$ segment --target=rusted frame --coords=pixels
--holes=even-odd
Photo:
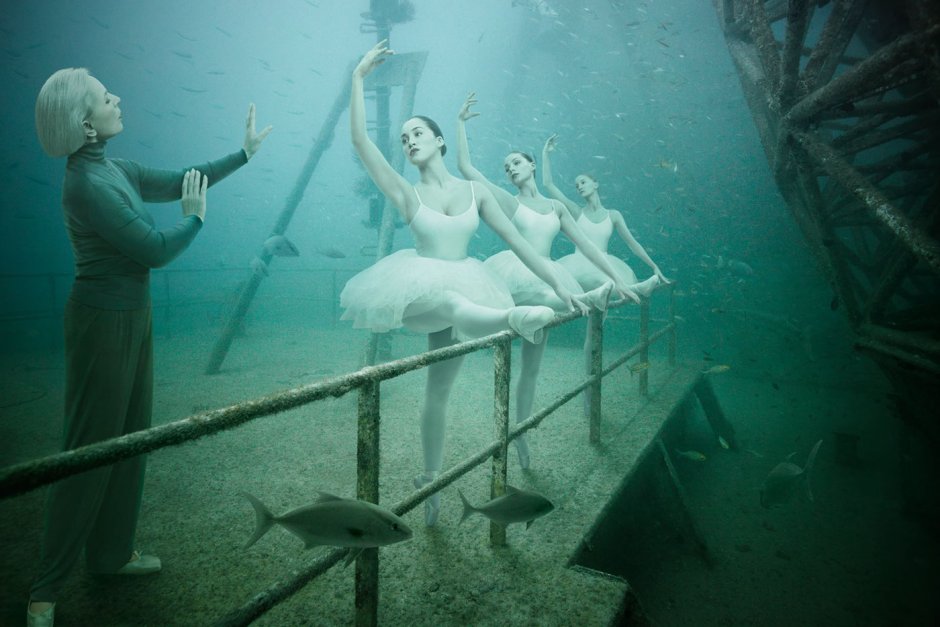
[[[809,133],[798,131],[791,131],[794,137],[817,166],[821,167],[834,179],[859,198],[879,220],[883,224],[908,246],[912,253],[927,264],[934,271],[940,273],[940,244],[933,238],[914,226],[909,219],[895,208],[879,189],[874,187],[832,148]]]
[[[873,90],[871,86],[876,85],[885,90],[892,89],[913,79],[910,74],[912,67],[920,68],[924,65],[916,56],[920,47],[919,41],[923,38],[935,38],[940,31],[939,24],[924,33],[908,33],[882,48],[853,68],[810,93],[794,105],[785,116],[788,124],[795,127],[810,120],[823,111],[877,93],[878,89]]]

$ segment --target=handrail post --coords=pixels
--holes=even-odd
[[[507,338],[494,345],[494,422],[497,440],[501,443],[492,458],[491,498],[496,498],[506,494],[508,445],[510,388],[511,366],[511,340]],[[490,526],[490,546],[506,546],[506,527],[501,524],[491,521]]]
[[[669,321],[671,328],[668,339],[668,363],[671,368],[675,368],[677,357],[677,339],[676,316],[676,301],[674,284],[669,285]]]
[[[360,386],[358,404],[357,470],[357,498],[378,504],[379,500],[380,424],[380,383],[376,380],[371,380]],[[357,627],[373,627],[378,624],[377,617],[379,596],[378,587],[378,548],[366,548],[356,560],[355,581],[355,623]]]
[[[649,334],[650,312],[649,298],[643,298],[640,304],[640,338],[641,348],[639,356],[640,363],[645,364],[649,364]],[[643,368],[639,374],[639,379],[638,383],[640,396],[644,397],[648,397],[648,368]]]
[[[590,343],[589,349],[590,353],[589,376],[597,378],[591,382],[589,389],[589,442],[597,445],[600,441],[601,407],[601,396],[602,384],[600,375],[603,369],[603,313],[597,310],[591,309],[588,320]]]

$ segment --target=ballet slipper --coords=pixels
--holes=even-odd
[[[426,526],[434,526],[438,519],[440,507],[440,493],[435,493],[424,501],[425,511],[425,520]],[[433,481],[439,475],[439,471],[427,471],[416,476],[413,481],[415,488],[420,489]]]
[[[643,297],[649,297],[651,293],[657,289],[662,283],[657,275],[652,275],[651,277],[641,282],[637,283],[632,286],[635,292]]]
[[[607,281],[601,286],[586,293],[587,301],[591,306],[600,311],[606,313],[610,300],[610,296],[614,286],[613,281]]]
[[[508,318],[508,323],[511,329],[517,333],[527,341],[534,344],[540,344],[544,338],[543,327],[553,321],[555,314],[551,308],[543,306],[517,306],[510,311]]]

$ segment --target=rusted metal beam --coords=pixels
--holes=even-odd
[[[787,18],[787,24],[782,59],[780,84],[777,89],[777,98],[781,110],[787,110],[797,96],[797,88],[800,69],[801,54],[809,22],[813,12],[808,0],[789,0]]]
[[[506,494],[507,474],[508,440],[510,408],[511,350],[511,342],[508,338],[494,346],[494,429],[499,446],[491,459],[491,475],[490,498],[494,499]],[[491,546],[506,546],[506,526],[491,520],[489,528]]]
[[[917,57],[921,38],[935,38],[940,32],[940,24],[925,33],[910,33],[900,37],[876,52],[861,63],[805,96],[786,113],[786,121],[791,128],[796,128],[823,111],[878,92],[879,88],[893,88],[913,79],[912,72],[922,67],[922,61]]]
[[[781,72],[781,64],[777,44],[770,26],[763,2],[763,0],[746,0],[743,20],[758,54],[763,72],[771,86],[776,87],[779,83],[779,79]]]
[[[379,504],[380,450],[380,381],[374,380],[363,385],[359,390],[358,407],[357,451],[357,499]],[[356,561],[355,576],[355,624],[359,627],[371,627],[378,624],[379,584],[379,563],[378,548],[368,548],[363,550]]]

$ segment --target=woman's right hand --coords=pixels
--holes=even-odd
[[[481,114],[477,112],[472,112],[470,109],[471,106],[477,103],[477,99],[475,97],[475,92],[470,92],[462,106],[458,114],[458,121],[466,121]]]
[[[355,77],[363,78],[369,74],[376,67],[385,61],[388,55],[393,55],[394,51],[390,50],[387,45],[387,38],[378,43],[369,51],[365,55],[358,64],[353,73]]]
[[[194,215],[198,217],[200,222],[204,222],[204,218],[206,210],[206,200],[208,181],[208,177],[202,175],[197,169],[191,169],[185,173],[183,178],[181,203],[184,217]]]

